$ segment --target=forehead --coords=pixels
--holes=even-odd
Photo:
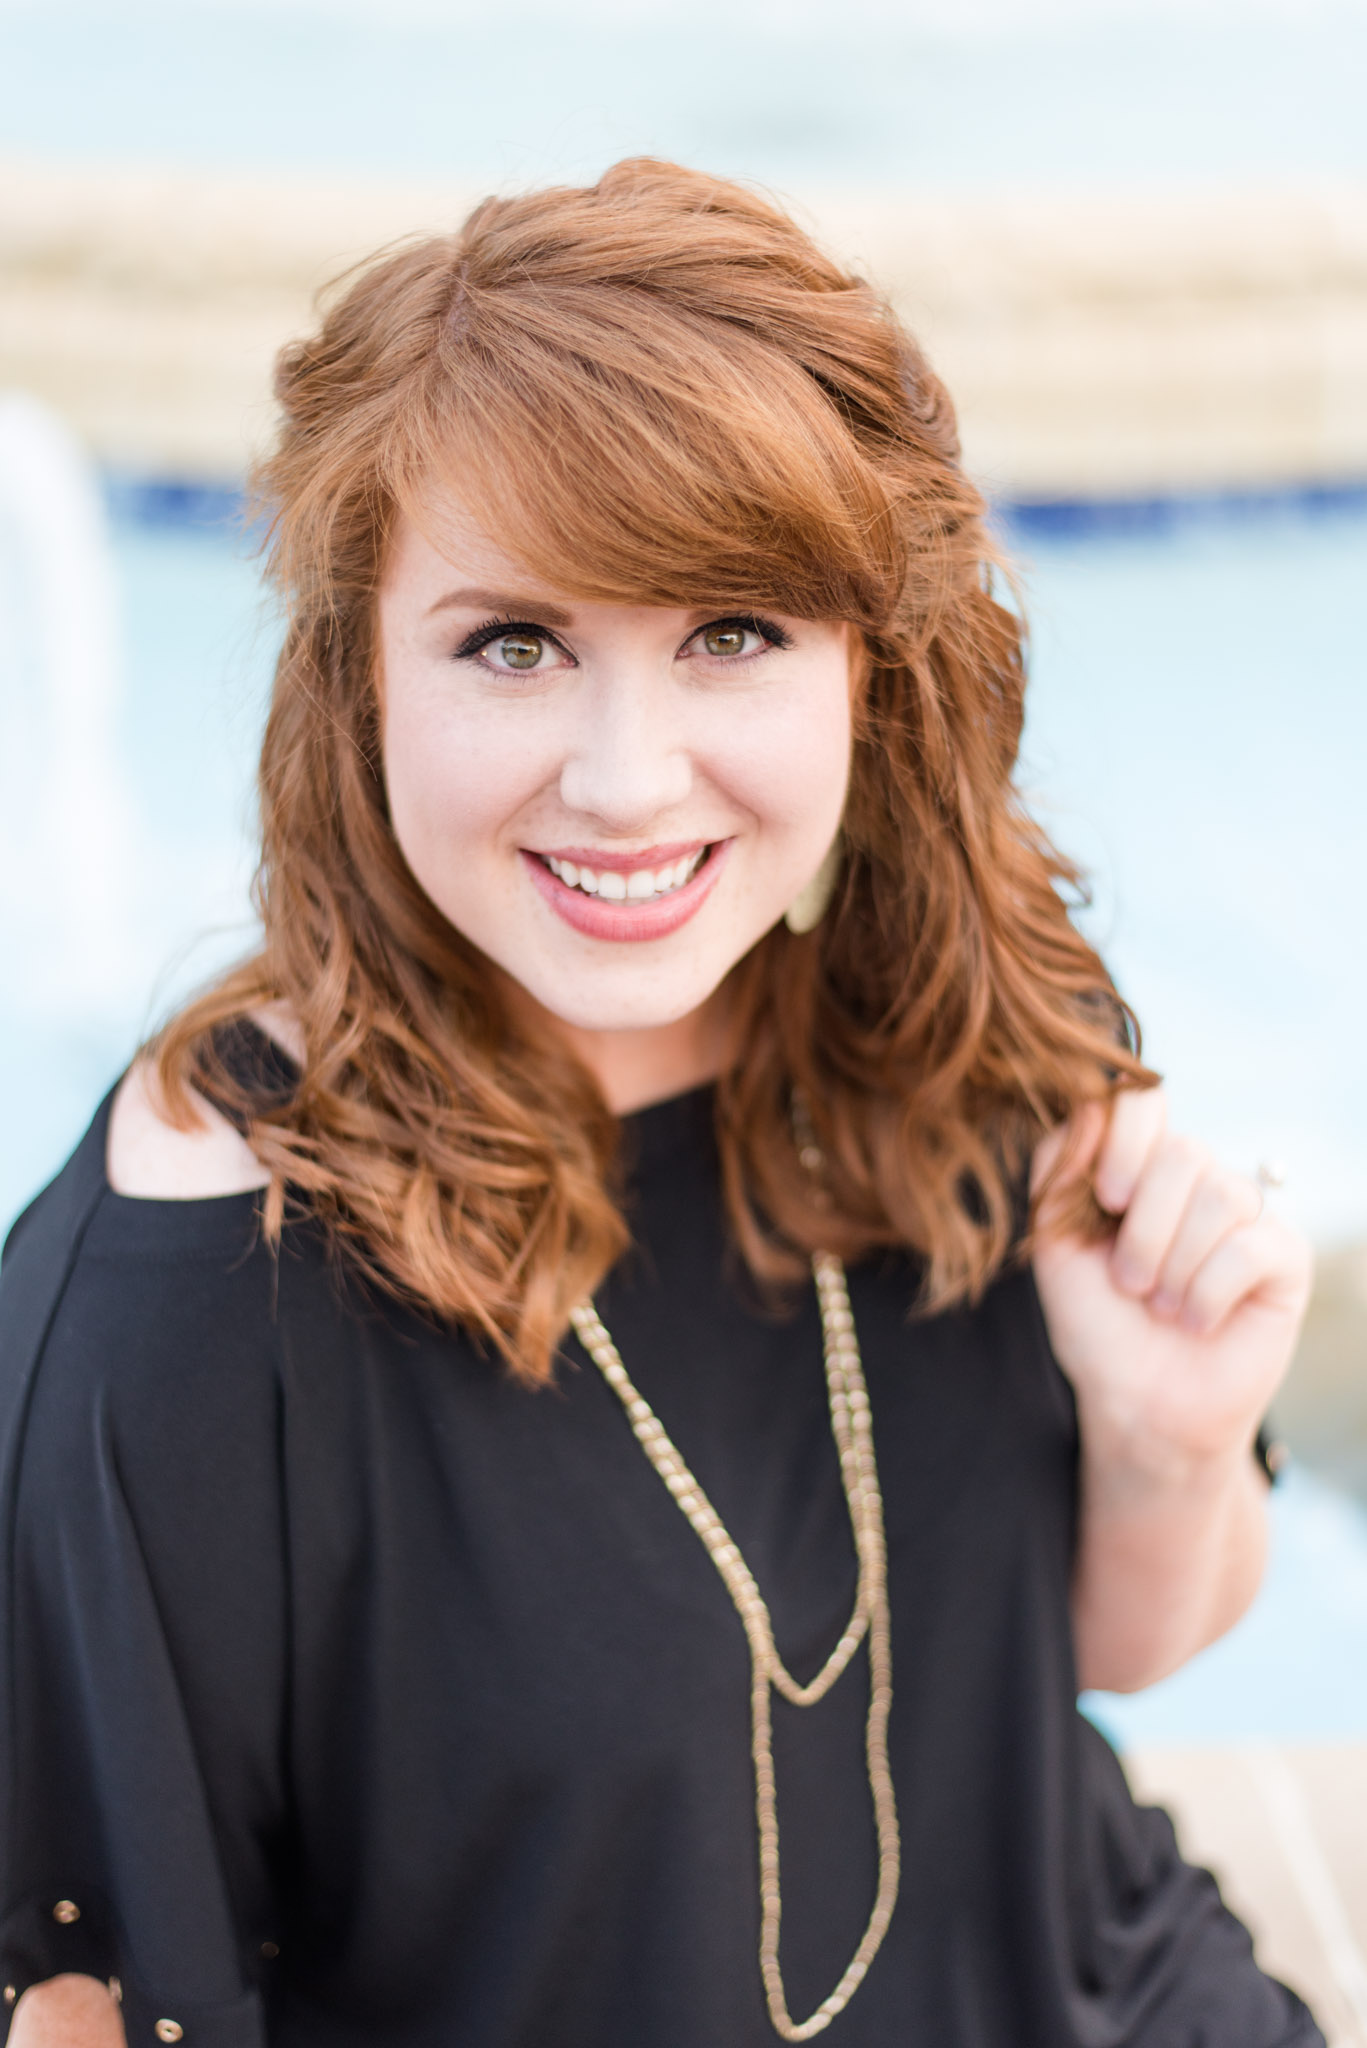
[[[473,511],[454,492],[438,487],[399,509],[389,535],[383,568],[385,585],[458,581],[475,585],[501,586],[512,581],[543,589],[547,597],[554,594],[545,578],[535,575],[527,563],[518,561],[482,524]]]
[[[566,627],[583,614],[609,612],[621,616],[658,614],[663,607],[596,603],[557,587],[485,532],[466,508],[453,501],[432,518],[403,516],[393,534],[381,594],[382,604],[422,618],[468,613],[530,621],[550,627]]]
[[[689,588],[683,576],[678,590],[622,588],[617,578],[604,576],[598,565],[586,560],[579,574],[566,577],[564,557],[550,575],[526,554],[519,554],[487,528],[476,511],[450,486],[437,486],[397,513],[389,532],[380,585],[380,612],[416,618],[459,612],[523,619],[556,628],[591,613],[638,619],[733,609],[769,609],[790,616],[811,616],[773,593],[736,586],[726,589]]]

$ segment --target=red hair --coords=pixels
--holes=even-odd
[[[779,209],[746,190],[662,162],[622,162],[593,186],[486,201],[457,232],[383,253],[345,281],[314,334],[279,357],[280,441],[259,479],[272,513],[271,569],[289,611],[262,756],[261,952],[170,1024],[157,1051],[172,1112],[186,1117],[191,1084],[238,1103],[273,1179],[266,1223],[279,1231],[287,1183],[375,1280],[486,1336],[528,1381],[546,1378],[572,1304],[590,1292],[627,1241],[613,1193],[615,1125],[590,1076],[561,1048],[517,1029],[485,961],[419,890],[391,834],[379,761],[374,603],[394,522],[450,477],[490,535],[547,583],[583,600],[757,608],[855,622],[867,647],[835,903],[809,936],[774,928],[734,970],[734,1045],[716,1097],[726,1202],[742,1254],[764,1280],[791,1278],[818,1243],[849,1256],[897,1243],[924,1255],[926,1303],[937,1307],[981,1290],[1013,1245],[1028,1154],[1041,1132],[1122,1081],[1145,1084],[1133,1023],[1063,900],[1079,878],[1024,811],[1012,785],[1024,703],[1022,636],[944,390],[881,296],[833,262]],[[289,1103],[258,1101],[221,1070],[213,1034],[228,1020],[275,1000],[290,1005],[303,1035],[303,1077]],[[825,1196],[797,1168],[791,1106],[803,1091],[827,1160]]]

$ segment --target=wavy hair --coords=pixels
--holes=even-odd
[[[382,774],[374,611],[390,534],[449,481],[498,543],[552,585],[584,600],[755,608],[855,622],[865,643],[837,898],[815,932],[770,931],[733,971],[732,1048],[715,1099],[725,1198],[737,1246],[766,1285],[793,1279],[818,1244],[852,1257],[889,1244],[921,1254],[928,1308],[980,1292],[1020,1238],[1020,1191],[1034,1141],[1082,1103],[1148,1081],[1133,1020],[1067,910],[1079,877],[1026,813],[1012,784],[1024,708],[1023,636],[943,388],[880,294],[827,257],[784,212],[746,189],[657,161],[630,160],[591,185],[486,201],[457,232],[386,250],[336,287],[314,334],[283,349],[277,368],[280,438],[256,480],[270,514],[269,569],[288,611],[261,760],[260,952],[175,1017],[155,1046],[170,1112],[188,1124],[194,1087],[239,1110],[271,1179],[264,1223],[277,1237],[291,1199],[306,1205],[373,1282],[483,1336],[528,1383],[547,1379],[572,1305],[596,1286],[629,1237],[615,1194],[617,1127],[590,1075],[557,1043],[514,1021],[486,959],[441,917],[410,874],[391,833]],[[290,1006],[302,1037],[302,1077],[288,1099],[252,1093],[220,1057],[222,1027],[272,1002]],[[821,1186],[799,1168],[792,1119],[800,1091],[827,1161]]]

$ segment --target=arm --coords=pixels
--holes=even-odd
[[[268,1923],[277,1911],[273,1848],[289,1810],[281,1732],[289,1664],[274,1263],[259,1243],[252,1198],[206,1210],[193,1200],[107,1206],[102,1116],[12,1242],[0,1270],[0,1695],[0,1894],[0,1984],[15,1987],[13,2038],[21,2048],[118,2048],[124,2034],[148,2041],[166,2016],[193,2046],[209,2009],[214,2039],[256,2037],[261,1991],[242,1927]],[[109,1216],[118,1217],[112,1256],[85,1256]],[[121,2009],[106,1986],[123,1978]],[[54,1888],[77,1905],[62,1912]]]
[[[16,2005],[8,2048],[125,2048],[125,2033],[118,2007],[105,1986],[94,1978],[67,1974],[31,1987]]]
[[[1162,1091],[1121,1094],[1111,1116],[1092,1108],[1039,1148],[1035,1184],[1044,1186],[1035,1257],[1036,1278],[1054,1350],[1076,1393],[1081,1437],[1080,1519],[1073,1606],[1079,1684],[1129,1692],[1165,1676],[1229,1629],[1250,1604],[1261,1580],[1266,1548],[1265,1483],[1251,1453],[1256,1430],[1289,1362],[1309,1288],[1309,1250],[1299,1235],[1263,1210],[1255,1184],[1219,1168],[1202,1148],[1167,1131]],[[1089,1244],[1053,1226],[1062,1193],[1084,1174],[1117,1227],[1111,1240]]]
[[[1266,1482],[1248,1447],[1240,1446],[1234,1456],[1178,1478],[1131,1481],[1124,1459],[1084,1449],[1079,1549],[1073,1589],[1073,1625],[1080,1686],[1123,1692],[1137,1690],[1164,1677],[1230,1629],[1249,1607],[1261,1583],[1266,1553]]]

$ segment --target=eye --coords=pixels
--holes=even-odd
[[[542,673],[572,663],[557,641],[545,630],[530,624],[495,621],[488,622],[466,638],[455,651],[457,659],[478,659],[497,673],[520,674]]]
[[[484,651],[486,658],[492,657],[495,664],[522,671],[534,669],[541,665],[548,652],[549,643],[532,633],[508,633],[494,641],[488,642]]]
[[[772,622],[755,617],[731,617],[714,621],[698,630],[689,644],[709,657],[726,663],[748,659],[771,647],[785,647],[791,644],[788,635]]]
[[[706,628],[702,636],[703,644],[709,654],[718,657],[729,657],[751,651],[747,644],[750,640],[758,637],[753,631],[737,625],[723,625]]]

